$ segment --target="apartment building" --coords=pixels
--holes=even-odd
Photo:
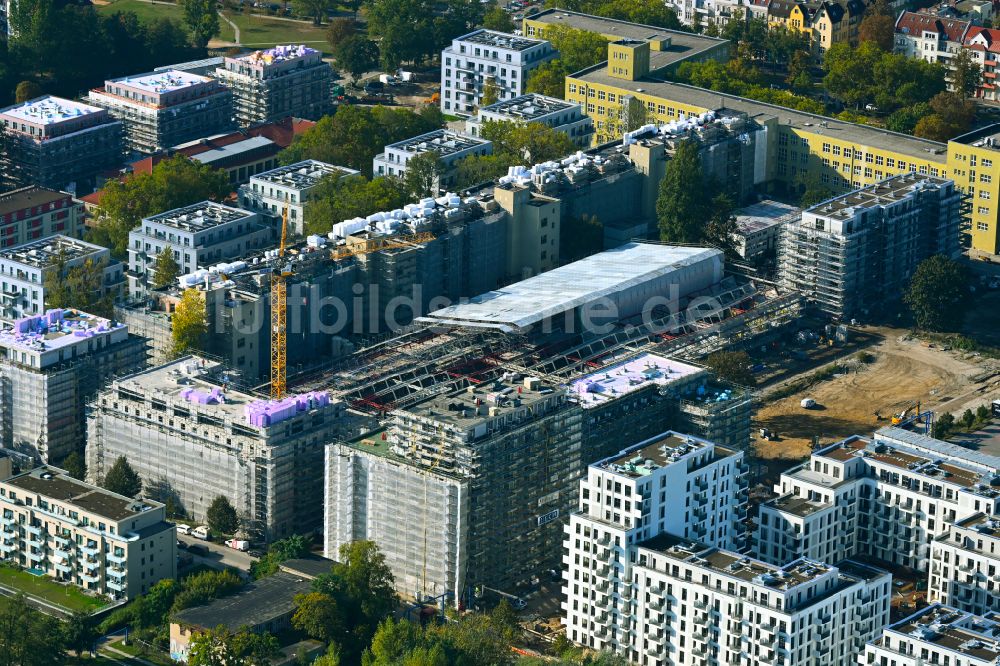
[[[110,249],[60,234],[41,238],[0,250],[0,320],[11,322],[22,317],[41,314],[46,308],[45,281],[48,276],[55,275],[62,265],[63,271],[84,266],[89,263],[102,273],[100,284],[101,295],[115,298],[122,293],[125,283],[124,266],[119,262],[111,258]]]
[[[972,60],[979,65],[982,75],[980,83],[974,94],[975,97],[989,101],[996,102],[1000,97],[997,91],[997,61],[1000,50],[1000,30],[975,26],[971,26],[966,34],[962,48],[971,55]]]
[[[563,521],[575,503],[573,492],[583,465],[580,456],[580,411],[567,401],[566,391],[532,377],[508,378],[480,386],[472,384],[390,412],[391,424],[373,449],[362,441],[356,445],[334,445],[327,455],[325,556],[333,558],[341,544],[360,539],[373,539],[378,543],[403,592],[414,595],[453,593],[455,603],[469,603],[474,589],[484,586],[514,594],[558,566]]]
[[[509,100],[525,93],[527,80],[531,72],[544,63],[556,57],[557,53],[549,42],[541,39],[533,39],[484,29],[480,29],[454,39],[441,53],[441,108],[444,113],[467,117],[474,115],[482,100],[486,85],[494,85],[498,101]]]
[[[408,161],[419,155],[430,153],[436,154],[439,160],[440,172],[436,179],[437,190],[445,189],[454,183],[455,177],[454,171],[458,162],[465,157],[488,155],[493,153],[493,143],[487,140],[463,134],[447,129],[439,129],[409,139],[386,145],[383,152],[373,158],[373,173],[377,176],[402,176],[406,173]]]
[[[993,613],[974,614],[943,604],[932,604],[899,621],[884,628],[879,637],[867,644],[857,663],[863,666],[878,666],[884,664],[899,666],[921,666],[928,664],[963,666],[992,666],[1000,661],[1000,617]]]
[[[84,230],[84,204],[75,200],[70,193],[33,186],[28,186],[0,194],[0,249],[7,248],[57,234],[74,238],[81,238]]]
[[[751,262],[757,262],[776,258],[780,237],[785,226],[796,222],[801,218],[802,209],[791,205],[771,200],[763,200],[735,211],[734,216],[737,229],[732,236],[736,244],[736,251],[742,258]]]
[[[920,261],[937,254],[957,259],[961,251],[959,243],[962,214],[962,196],[951,180],[910,173],[888,178],[876,184],[828,200],[804,210],[800,218],[783,226],[778,260],[779,282],[783,289],[802,292],[819,310],[839,320],[864,319],[881,308],[897,305]]]
[[[921,59],[931,63],[940,63],[950,68],[952,59],[959,53],[972,26],[971,21],[941,17],[922,12],[903,11],[898,17],[895,24],[894,52],[913,58]]]
[[[720,663],[821,665],[849,663],[888,621],[891,574],[850,561],[835,567],[802,558],[779,568],[735,551],[670,533],[670,529],[691,532],[699,510],[715,515],[700,499],[710,493],[741,486],[740,494],[717,497],[730,512],[742,506],[745,468],[741,454],[671,433],[667,445],[627,450],[622,456],[592,465],[580,485],[579,504],[566,529],[564,625],[569,639],[590,648],[613,651],[641,665]],[[705,539],[725,542],[733,536],[709,525],[703,530]]]
[[[815,451],[806,463],[783,473],[775,489],[780,497],[761,505],[757,536],[758,556],[767,561],[779,564],[802,557],[830,562],[861,555],[896,565],[927,572],[934,540],[947,532],[950,524],[978,512],[994,514],[1000,503],[1000,490],[990,484],[1000,459],[980,454],[914,432],[893,428],[882,428],[871,438],[855,436]]]
[[[317,120],[332,110],[331,92],[334,77],[332,67],[322,59],[321,51],[302,45],[279,45],[271,48],[233,57],[227,56],[222,66],[213,75],[232,92],[235,119],[240,126],[245,127],[258,123],[275,121],[288,116]]]
[[[997,612],[1000,608],[1000,531],[1000,522],[996,515],[977,512],[965,518],[955,521],[947,532],[938,536],[931,544],[930,563],[928,574],[928,600],[950,606],[965,612],[981,615]],[[1000,486],[1000,480],[995,480],[991,487]]]
[[[203,521],[210,503],[219,495],[226,496],[237,510],[246,531],[256,539],[268,541],[321,528],[323,507],[316,499],[322,495],[323,446],[340,433],[345,404],[330,399],[326,392],[295,394],[276,401],[230,388],[235,379],[223,365],[194,356],[189,356],[115,381],[97,396],[88,415],[87,464],[89,478],[101,478],[120,455],[125,457],[142,478],[147,495],[165,500],[170,497],[189,518]]]
[[[0,331],[0,446],[22,463],[62,461],[71,452],[82,452],[85,441],[85,406],[108,379],[143,366],[146,358],[146,342],[130,333],[125,325],[76,310],[53,309],[39,315],[23,317]]]
[[[88,98],[90,104],[104,109],[123,123],[126,149],[131,152],[150,154],[162,151],[183,143],[222,132],[232,128],[233,102],[231,92],[214,79],[184,71],[168,70],[124,77],[106,81],[103,88],[96,88],[90,91]]]
[[[116,600],[129,600],[146,593],[158,580],[176,578],[176,527],[165,520],[165,507],[160,503],[122,496],[72,478],[61,469],[41,466],[0,481],[0,557],[34,573],[75,585],[94,595],[103,595]]]
[[[315,160],[305,160],[294,164],[278,167],[251,177],[249,184],[242,186],[239,191],[239,199],[241,207],[261,214],[269,219],[279,221],[286,208],[288,213],[288,232],[298,235],[304,234],[305,211],[312,194],[316,188],[324,179],[343,178],[359,174],[357,170],[332,165]]]
[[[579,104],[572,104],[560,99],[535,93],[529,93],[511,99],[500,101],[479,109],[477,116],[466,121],[466,132],[472,136],[481,136],[483,123],[488,122],[540,123],[566,135],[579,147],[586,148],[590,146],[594,129],[592,119],[584,114]]]
[[[166,248],[170,248],[182,274],[192,273],[201,268],[227,260],[239,260],[253,250],[263,248],[271,242],[273,231],[262,223],[257,213],[210,201],[204,201],[199,203],[158,214],[144,219],[136,229],[129,234],[128,261],[128,292],[131,298],[143,298],[147,294],[157,256]]]
[[[122,124],[103,109],[92,105],[51,96],[44,96],[0,110],[0,124],[5,134],[5,141],[0,156],[0,170],[8,186],[24,186],[35,185],[56,189],[71,189],[76,192],[87,193],[96,186],[95,178],[101,171],[118,167],[123,160]]]

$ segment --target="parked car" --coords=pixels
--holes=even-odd
[[[208,555],[210,551],[205,545],[199,544],[193,544],[188,547],[188,552],[194,555],[202,556],[203,557]]]
[[[250,544],[249,541],[237,539],[230,539],[225,542],[225,545],[236,550],[246,552],[249,548]]]
[[[190,534],[191,530],[190,526],[185,524],[176,524],[176,533],[186,535]]]
[[[209,527],[202,525],[200,525],[191,530],[190,534],[195,538],[208,541],[212,539],[210,539]]]

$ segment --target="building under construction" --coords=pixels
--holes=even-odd
[[[125,457],[143,480],[147,496],[169,500],[193,520],[204,520],[209,505],[220,494],[230,499],[252,537],[270,541],[321,527],[322,463],[324,446],[330,441],[350,434],[343,404],[322,391],[292,394],[278,402],[230,388],[234,378],[218,363],[192,356],[115,381],[92,402],[88,419],[87,468],[91,479],[102,478],[120,455]]]
[[[330,65],[322,60],[322,52],[306,46],[281,45],[235,57],[226,57],[223,66],[216,70],[214,76],[232,91],[235,120],[242,128],[256,123],[271,122],[288,116],[316,120],[332,111],[331,95],[334,76]]]
[[[39,315],[22,318],[0,332],[0,439],[4,450],[15,455],[22,464],[59,462],[72,452],[82,452],[85,441],[85,405],[108,380],[142,366],[145,361],[145,340],[129,333],[127,326],[74,310],[53,309]]]
[[[908,172],[818,204],[804,211],[800,219],[785,225],[779,246],[779,281],[783,290],[800,292],[819,310],[839,320],[864,319],[881,308],[897,305],[918,264],[932,255],[939,254],[954,258],[960,254],[960,227],[966,204],[954,181]]]

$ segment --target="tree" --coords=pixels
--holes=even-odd
[[[559,255],[562,261],[574,261],[599,252],[604,249],[604,231],[603,226],[595,216],[584,216],[578,217],[571,217],[563,221],[560,233],[560,243]]]
[[[505,11],[498,3],[492,3],[484,14],[482,24],[484,28],[507,33],[511,33],[517,28],[509,13]]]
[[[220,32],[220,23],[214,0],[181,0],[185,23],[190,29],[194,45],[199,48],[205,48],[210,40]]]
[[[63,643],[67,649],[72,650],[79,655],[91,648],[96,638],[97,634],[89,613],[79,609],[71,615],[62,626]]]
[[[960,420],[960,423],[963,428],[967,430],[972,428],[974,424],[976,419],[975,415],[972,410],[967,408],[963,413]]]
[[[32,81],[22,81],[16,86],[15,99],[15,103],[23,103],[42,95],[42,89],[38,84]]]
[[[894,44],[895,21],[892,16],[868,9],[859,26],[858,33],[859,41],[863,43],[874,43],[881,51],[891,52]]]
[[[350,37],[354,36],[358,33],[359,29],[357,21],[353,19],[343,18],[337,18],[330,22],[326,32],[326,37],[328,42],[334,50],[345,40]]]
[[[455,187],[460,190],[496,179],[507,173],[507,168],[511,165],[507,155],[471,155],[456,162],[454,175]]]
[[[124,456],[119,456],[105,476],[101,485],[106,490],[128,497],[136,497],[142,492],[142,480],[132,467]]]
[[[954,92],[966,98],[974,96],[982,81],[982,68],[973,58],[970,51],[962,48],[952,60],[951,67],[951,82]]]
[[[607,39],[595,33],[563,26],[551,26],[545,29],[544,37],[559,51],[559,57],[544,64],[532,71],[527,82],[527,91],[540,93],[561,98],[565,97],[564,86],[565,76],[591,66],[607,59]]]
[[[271,659],[279,654],[279,643],[274,636],[266,632],[258,634],[245,629],[235,633],[221,625],[213,629],[194,633],[191,637],[187,662],[189,666],[269,666]]]
[[[881,112],[886,113],[921,102],[926,102],[945,89],[945,68],[937,63],[931,63],[882,50],[874,42],[863,42],[856,49],[845,43],[835,44],[828,49],[824,57],[824,68],[826,72],[823,83],[828,94],[846,105],[859,108],[873,103]]]
[[[281,563],[287,560],[306,556],[309,552],[309,542],[303,535],[293,535],[284,539],[272,543],[264,556],[251,564],[251,577],[255,580],[267,577],[277,571]]]
[[[661,241],[671,243],[696,243],[702,240],[704,226],[710,217],[709,203],[711,198],[703,176],[698,146],[694,141],[684,140],[678,147],[672,159],[667,162],[663,179],[660,182],[656,208]]]
[[[987,422],[992,418],[992,414],[990,408],[985,405],[980,405],[977,409],[975,414],[975,418],[977,422],[983,423]]]
[[[204,294],[197,289],[189,288],[183,292],[171,318],[171,331],[173,343],[172,353],[175,357],[180,356],[193,349],[198,349],[204,336],[207,332],[207,326]]]
[[[438,151],[428,151],[412,157],[407,163],[403,179],[404,185],[412,198],[420,198],[437,195],[439,177],[444,173],[444,167]]]
[[[154,271],[153,288],[159,290],[167,287],[174,283],[180,273],[180,267],[174,257],[174,251],[171,245],[166,245],[157,256],[154,265]]]
[[[79,480],[86,480],[86,465],[83,457],[79,451],[73,451],[64,458],[61,464],[62,468],[72,477]]]
[[[379,48],[375,43],[361,35],[353,35],[342,40],[334,49],[334,56],[338,65],[344,70],[351,74],[352,80],[355,84],[364,73],[375,68],[379,62]]]
[[[65,657],[60,623],[56,618],[44,615],[28,605],[24,595],[20,594],[0,604],[0,666],[47,666],[64,663]]]
[[[343,620],[335,598],[327,594],[319,592],[297,595],[294,601],[296,609],[292,619],[292,626],[297,629],[306,633],[310,637],[328,643],[341,636],[343,629]]]
[[[331,0],[293,0],[293,6],[297,14],[311,18],[314,26],[321,26],[323,18],[328,10],[333,8],[336,4]]]
[[[89,259],[77,266],[67,267],[67,254],[61,250],[56,256],[51,270],[42,278],[45,291],[45,305],[49,308],[73,308],[108,318],[113,317],[113,296],[109,293],[104,293],[104,272],[108,264],[104,260],[97,262]]]
[[[802,195],[798,206],[805,209],[824,201],[834,196],[834,192],[817,178],[813,177],[806,181],[806,187]]]
[[[388,72],[397,69],[401,63],[420,60],[427,55],[436,43],[436,39],[428,39],[427,35],[434,35],[433,25],[434,13],[433,3],[428,0],[380,0],[367,2],[368,36],[379,43],[381,64]]]
[[[920,263],[911,279],[909,287],[904,297],[904,301],[913,313],[917,326],[923,329],[936,331],[957,329],[960,325],[968,303],[968,278],[964,267],[957,262],[942,255],[935,255]]]
[[[953,433],[953,429],[955,424],[955,420],[953,415],[949,413],[944,413],[937,416],[936,420],[933,427],[933,437],[938,439],[945,440]]]
[[[497,102],[499,98],[499,87],[494,77],[487,77],[484,81],[480,106],[483,107],[489,106]]]
[[[563,158],[577,148],[567,134],[540,123],[521,123],[494,121],[486,121],[482,124],[481,133],[482,137],[493,142],[495,154],[504,156],[511,165],[526,161],[530,163],[536,163]]]
[[[756,383],[756,379],[751,370],[752,362],[746,352],[720,351],[709,355],[705,362],[718,378],[735,383],[742,386],[753,387]]]
[[[404,181],[396,177],[377,177],[370,182],[361,177],[340,179],[334,175],[324,179],[313,192],[310,206],[306,209],[304,230],[307,234],[318,234],[325,235],[330,233],[333,224],[357,217],[365,217],[376,212],[397,209],[411,202],[412,198]]]
[[[234,534],[239,528],[240,522],[236,510],[225,495],[219,495],[211,503],[206,512],[206,516],[208,525],[212,530],[223,534],[230,535]]]

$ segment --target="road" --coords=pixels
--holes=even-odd
[[[196,563],[200,563],[213,568],[221,569],[232,567],[244,572],[249,572],[251,563],[256,560],[243,552],[235,550],[219,543],[203,541],[189,536],[178,534],[178,539],[187,546],[196,544],[205,546],[210,552],[204,556],[196,555],[186,550],[179,550],[179,554],[186,554],[191,555]]]

